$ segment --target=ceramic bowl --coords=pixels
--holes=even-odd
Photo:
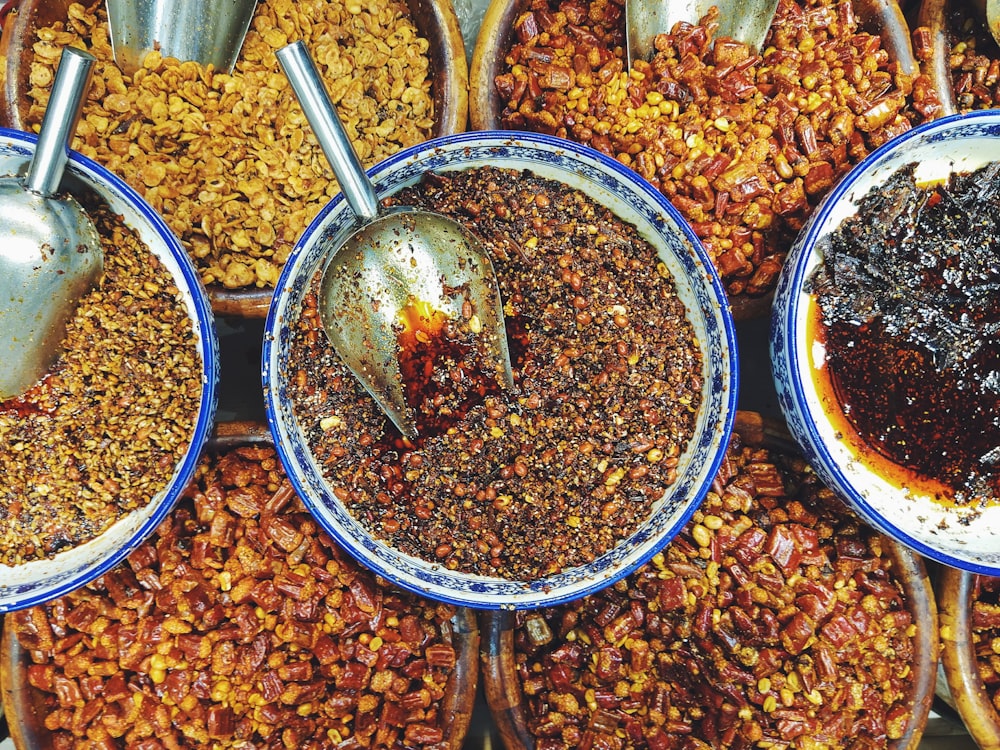
[[[166,487],[144,507],[128,514],[90,542],[57,553],[54,557],[14,566],[0,566],[0,612],[31,606],[59,596],[96,578],[122,560],[152,532],[170,509],[192,475],[202,447],[214,424],[219,365],[217,340],[212,311],[207,296],[188,256],[164,222],[140,196],[121,180],[93,161],[71,152],[64,184],[72,186],[74,180],[101,195],[113,210],[120,214],[125,224],[137,231],[144,242],[169,270],[184,300],[197,341],[202,367],[202,393],[194,430],[187,450]],[[30,161],[36,140],[35,136],[0,128],[0,175],[15,174]]]
[[[978,594],[979,577],[975,574],[953,568],[943,568],[935,585],[941,625],[941,665],[951,698],[969,733],[982,750],[995,750],[1000,747],[1000,713],[989,696],[997,690],[994,684],[988,689],[980,669],[975,634],[973,606]]]
[[[937,610],[933,590],[922,558],[905,547],[886,539],[883,552],[892,565],[891,570],[903,594],[902,599],[914,625],[913,646],[907,679],[907,698],[911,711],[899,733],[899,738],[885,743],[888,750],[915,750],[919,747],[934,695],[939,649]],[[506,750],[534,750],[543,738],[532,729],[539,723],[532,711],[537,709],[525,695],[525,661],[531,659],[515,637],[518,614],[500,611],[488,611],[480,616],[480,625],[483,641],[481,665],[483,689],[499,734]],[[791,457],[797,454],[797,447],[782,426],[754,412],[739,411],[733,433],[738,434],[743,445],[766,449],[772,457]],[[719,684],[719,692],[744,690],[737,682],[730,679],[718,682],[718,675],[707,669],[702,677],[709,687]],[[560,640],[556,634],[554,640],[539,649],[550,654],[580,641]],[[581,608],[585,614],[599,612],[608,600],[599,595]],[[695,734],[693,744],[708,747],[707,738]],[[597,717],[587,706],[580,705],[583,715]],[[745,594],[747,590],[734,582],[734,594]],[[654,626],[658,635],[669,628],[662,625]],[[627,668],[630,652],[622,647]],[[641,702],[650,696],[640,688]],[[558,614],[547,619],[554,623],[560,622]],[[639,624],[633,632],[648,632]],[[737,746],[738,742],[718,744],[727,747]],[[801,654],[799,658],[808,661],[811,655]],[[634,579],[629,576],[628,585],[632,587]],[[710,706],[710,697],[701,705]],[[762,648],[758,640],[753,648]],[[760,560],[766,559],[766,553],[762,552]],[[546,690],[552,686],[546,679]],[[525,613],[527,619],[535,613]]]
[[[574,598],[613,583],[649,558],[681,528],[709,488],[727,442],[735,408],[737,364],[733,323],[722,287],[695,235],[669,203],[633,172],[589,149],[561,139],[520,133],[497,131],[459,134],[410,148],[369,170],[380,198],[419,181],[424,172],[460,170],[487,165],[526,170],[581,190],[631,224],[654,245],[673,276],[703,352],[703,402],[692,441],[681,456],[676,484],[654,504],[653,511],[633,535],[590,564],[528,582],[457,573],[405,554],[372,537],[333,495],[310,451],[287,392],[294,369],[287,363],[291,327],[298,319],[311,281],[325,259],[321,237],[340,237],[352,226],[353,215],[340,195],[328,204],[302,236],[286,265],[265,325],[263,349],[263,383],[267,416],[288,475],[317,518],[337,540],[372,569],[406,589],[454,603],[485,608],[524,607]]]
[[[1000,159],[1000,111],[983,111],[940,119],[910,130],[871,154],[832,190],[799,235],[779,280],[772,313],[771,348],[772,369],[780,403],[790,429],[809,460],[826,482],[869,523],[916,551],[946,565],[992,575],[1000,574],[1000,549],[994,540],[1000,532],[1000,503],[984,508],[955,507],[892,483],[856,457],[856,452],[844,441],[825,410],[813,375],[811,355],[813,343],[808,332],[810,298],[803,286],[821,259],[816,246],[846,218],[856,213],[859,200],[872,188],[881,185],[892,173],[911,163],[919,163],[918,179],[934,180],[956,172],[966,172]]]
[[[469,72],[469,108],[471,129],[488,130],[505,127],[502,118],[505,102],[495,84],[496,77],[507,69],[504,60],[511,48],[518,40],[515,24],[524,13],[540,6],[530,0],[491,0],[486,9],[473,52]],[[919,68],[911,47],[909,27],[897,3],[874,0],[856,0],[852,6],[865,31],[880,35],[883,46],[904,72],[913,73]],[[767,318],[773,295],[753,296],[740,294],[731,296],[730,302],[736,321]],[[541,5],[555,10],[556,3],[549,2]],[[711,3],[700,6],[688,6],[707,9]],[[624,25],[624,12],[620,21]]]
[[[440,136],[465,130],[468,116],[468,64],[458,19],[450,0],[406,0],[412,19],[419,32],[428,39],[435,113],[432,135]],[[66,21],[69,7],[76,0],[16,0],[17,12],[12,14],[0,42],[0,57],[2,92],[0,96],[0,125],[24,130],[30,102],[32,47],[35,29]],[[229,290],[220,284],[209,284],[207,291],[216,315],[255,318],[264,318],[274,289],[250,287]],[[83,0],[86,7],[94,6],[98,0]]]
[[[33,686],[29,678],[29,670],[36,661],[28,650],[22,647],[16,635],[12,615],[3,629],[0,639],[0,704],[6,706],[11,739],[16,750],[43,750],[57,746],[55,735],[44,725],[54,697]],[[444,733],[438,746],[443,750],[460,750],[466,738],[474,708],[479,670],[479,632],[475,611],[460,607],[445,624],[443,634],[455,649],[455,664],[442,695],[433,702],[433,706],[444,718]],[[205,444],[203,455],[217,457],[244,450],[258,451],[273,446],[267,425],[257,422],[221,422]],[[129,681],[140,679],[141,668],[134,670],[123,669],[119,672]],[[340,638],[347,649],[356,636],[346,635]],[[232,625],[230,620],[222,620],[220,627]],[[140,614],[140,625],[148,614]]]

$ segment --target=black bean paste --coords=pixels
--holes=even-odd
[[[809,281],[820,310],[830,383],[847,419],[867,446],[918,476],[938,481],[954,492],[953,502],[965,505],[982,504],[998,496],[1000,452],[1000,356],[997,345],[1000,304],[1000,166],[996,162],[974,172],[955,174],[948,183],[919,186],[912,164],[863,197],[857,214],[844,222],[822,245],[823,261]]]

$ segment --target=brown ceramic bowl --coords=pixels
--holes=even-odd
[[[431,136],[438,136],[462,132],[466,129],[468,113],[468,69],[464,44],[458,20],[450,0],[407,0],[412,18],[420,33],[430,41],[435,122]],[[0,63],[6,66],[0,81],[4,81],[0,105],[0,126],[23,130],[29,104],[27,95],[33,53],[31,47],[35,29],[45,27],[68,18],[67,9],[73,0],[16,0],[17,8],[8,18],[0,44]],[[274,289],[249,287],[233,290],[217,285],[209,285],[208,291],[215,314],[264,318]],[[89,6],[96,0],[84,0]]]
[[[914,657],[908,677],[912,711],[901,738],[888,744],[889,750],[917,750],[934,696],[939,651],[937,611],[932,590],[922,558],[885,537],[883,542],[893,566],[898,572],[916,630],[914,641]],[[482,640],[480,657],[485,695],[498,730],[507,750],[533,750],[536,745],[528,720],[521,679],[517,670],[514,630],[514,614],[507,612],[484,612],[480,617]],[[739,412],[735,431],[746,445],[763,447],[788,455],[795,449],[783,426],[767,421],[755,413]]]
[[[496,77],[504,68],[504,58],[515,39],[514,22],[530,6],[530,0],[492,0],[486,11],[472,56],[470,71],[470,121],[472,130],[489,130],[502,128],[501,118],[504,106],[494,82]],[[854,0],[855,11],[866,31],[880,35],[883,47],[888,50],[892,59],[897,60],[904,72],[915,73],[919,69],[913,54],[907,22],[896,0]],[[769,313],[772,295],[768,294],[758,297],[739,295],[730,297],[734,317],[738,320],[765,316]]]
[[[976,592],[977,574],[948,567],[942,567],[937,583],[937,601],[939,609],[941,630],[941,663],[953,704],[963,720],[969,733],[982,750],[1000,750],[1000,715],[991,700],[979,671],[973,638],[972,607]]]
[[[4,705],[11,737],[17,750],[48,750],[53,747],[53,735],[46,728],[44,722],[47,712],[45,694],[29,684],[28,670],[32,663],[30,653],[22,647],[14,633],[12,621],[4,623],[0,648],[0,705]],[[456,652],[456,665],[448,680],[444,695],[437,704],[445,726],[445,734],[439,747],[458,750],[462,747],[470,722],[474,706],[479,670],[478,663],[479,637],[478,624],[472,610],[458,608],[452,618],[442,630]],[[220,424],[208,445],[206,452],[220,454],[248,447],[273,445],[267,425],[256,423],[237,422]]]

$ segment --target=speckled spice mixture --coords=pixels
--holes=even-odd
[[[14,565],[45,557],[92,539],[128,512],[147,504],[167,483],[191,439],[201,397],[202,371],[192,324],[178,290],[166,269],[141,240],[102,204],[82,198],[101,235],[106,269],[98,286],[84,298],[68,326],[65,350],[43,382],[20,398],[0,403],[0,564]]]
[[[520,580],[534,579],[596,558],[635,530],[648,515],[651,505],[675,479],[677,459],[691,438],[701,398],[701,360],[692,329],[668,273],[654,251],[635,231],[581,193],[526,172],[489,168],[427,177],[422,185],[397,194],[398,203],[434,209],[466,222],[482,239],[496,266],[513,352],[516,390],[488,396],[452,428],[408,444],[398,436],[332,351],[318,323],[313,294],[292,337],[289,361],[300,368],[289,377],[295,411],[336,495],[375,536],[408,553],[461,571]]]

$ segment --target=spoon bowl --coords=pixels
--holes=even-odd
[[[638,59],[648,60],[654,52],[654,39],[657,34],[669,32],[676,23],[682,21],[695,24],[714,6],[719,9],[717,37],[730,37],[746,44],[756,51],[760,50],[772,23],[777,6],[777,0],[626,0],[625,6],[626,28],[626,51],[629,67]]]
[[[80,299],[99,277],[103,268],[103,251],[96,227],[81,205],[69,193],[59,193],[59,186],[68,157],[68,146],[76,127],[95,60],[91,54],[68,46],[63,51],[33,158],[24,177],[15,176],[0,179],[0,296],[0,401],[21,395],[42,379],[59,352],[66,326]]]
[[[257,0],[106,0],[110,37],[116,64],[125,72],[131,74],[140,68],[147,53],[156,49],[165,57],[173,57],[183,61],[193,61],[205,66],[212,65],[216,71],[229,73],[233,70],[255,11]]]
[[[344,196],[362,226],[341,243],[331,237],[323,238],[329,260],[322,279],[319,306],[324,328],[338,354],[404,436],[413,439],[418,433],[416,414],[400,362],[401,336],[408,327],[422,328],[426,337],[430,320],[437,312],[476,338],[484,374],[511,389],[514,385],[499,290],[491,261],[478,240],[460,224],[437,213],[402,207],[381,214],[374,186],[366,174],[303,43],[295,41],[275,53],[336,176]],[[419,310],[415,317],[407,311]]]

